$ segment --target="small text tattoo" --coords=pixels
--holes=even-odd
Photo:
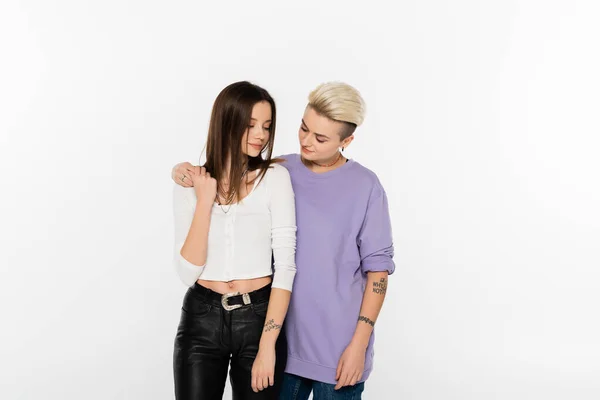
[[[374,321],[373,321],[367,317],[363,316],[359,316],[358,321],[362,321],[374,327]]]
[[[374,293],[383,295],[386,293],[387,287],[387,279],[385,278],[381,278],[379,282],[373,282],[373,291]]]
[[[271,319],[265,323],[265,327],[264,332],[268,332],[268,331],[281,329],[281,325],[275,323],[274,319]]]

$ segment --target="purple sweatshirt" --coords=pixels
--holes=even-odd
[[[392,235],[386,194],[375,173],[350,159],[342,166],[332,171],[320,174],[314,173],[303,164],[298,153],[281,157],[287,160],[281,164],[290,172],[296,203],[297,240],[296,263],[297,268],[289,311],[286,318],[286,334],[288,342],[288,356],[286,372],[326,383],[334,384],[338,361],[353,335],[356,327],[366,283],[368,271],[394,271]],[[371,335],[366,355],[365,367],[361,382],[367,379],[373,367],[373,347],[374,335]]]

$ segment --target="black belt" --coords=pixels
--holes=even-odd
[[[201,285],[196,282],[193,287],[194,293],[204,298],[205,300],[214,304],[221,304],[225,310],[230,311],[249,304],[265,302],[269,300],[271,288],[271,283],[257,290],[247,293],[240,293],[238,292],[222,294],[216,292]]]

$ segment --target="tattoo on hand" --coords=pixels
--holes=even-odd
[[[282,325],[276,324],[274,320],[275,319],[271,319],[265,323],[265,327],[264,332],[267,332],[273,330],[277,330],[281,329]]]
[[[381,278],[379,282],[373,282],[373,292],[377,294],[384,295],[386,295],[385,294],[387,290],[387,278]]]
[[[358,321],[362,321],[374,327],[374,321],[373,321],[367,317],[363,316],[359,316]]]

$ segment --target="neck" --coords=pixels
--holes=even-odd
[[[231,165],[232,165],[231,161],[231,157],[228,155],[225,162],[223,173],[223,178],[228,180],[231,169]],[[244,159],[243,169],[244,171],[247,167],[248,161],[246,156]]]
[[[336,169],[340,165],[341,161],[345,159],[340,152],[339,152],[332,157],[326,160],[313,161],[303,160],[307,166],[308,166],[313,170],[317,170],[324,171]]]
[[[217,184],[217,202],[221,205],[221,198],[227,204],[232,201],[237,201],[234,199],[227,199],[226,196],[229,191],[230,186],[231,182],[229,181],[231,169],[231,157],[227,156],[224,166],[223,173],[221,178]],[[248,164],[247,158],[244,158],[244,162],[242,168],[241,182],[237,182],[237,195],[239,195],[239,189],[246,180]]]

